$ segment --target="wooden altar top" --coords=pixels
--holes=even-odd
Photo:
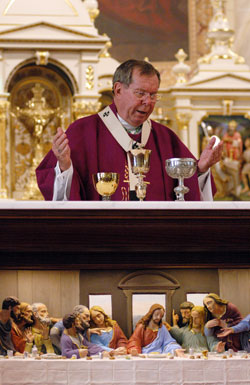
[[[126,268],[141,269],[148,268],[239,268],[250,267],[250,202],[68,202],[22,201],[0,200],[0,269],[115,269]]]

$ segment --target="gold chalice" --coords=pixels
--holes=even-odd
[[[140,148],[142,149],[132,149],[129,153],[130,160],[131,164],[132,172],[137,176],[138,182],[135,186],[136,195],[139,200],[142,201],[146,196],[146,190],[148,182],[144,181],[145,176],[144,174],[148,173],[148,172],[150,168],[150,160],[151,150],[144,149]]]
[[[119,184],[119,175],[118,173],[108,172],[98,172],[100,173],[93,174],[92,177],[93,183],[96,190],[102,197],[102,200],[105,201],[111,200],[111,194],[112,196],[115,192]]]

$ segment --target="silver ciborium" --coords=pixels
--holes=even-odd
[[[145,174],[149,172],[150,166],[150,160],[151,150],[144,149],[140,148],[142,149],[132,149],[129,153],[130,160],[131,164],[132,172],[136,175],[138,182],[135,186],[136,195],[139,200],[142,201],[146,197],[146,193],[147,185],[150,182],[145,182],[143,179],[145,178]]]
[[[92,177],[93,183],[96,190],[102,197],[102,200],[105,201],[111,200],[111,194],[112,196],[115,192],[118,186],[119,182],[119,175],[118,173],[110,172],[98,172],[100,173],[93,174]]]
[[[184,194],[185,194],[189,191],[188,187],[184,186],[184,179],[192,177],[196,171],[197,167],[197,163],[195,159],[191,158],[171,158],[166,160],[165,166],[167,174],[171,177],[174,178],[178,179],[179,184],[174,189],[176,195],[177,201],[184,201]]]

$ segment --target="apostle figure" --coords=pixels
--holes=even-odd
[[[140,353],[150,353],[154,352],[163,353],[172,353],[176,352],[177,356],[183,356],[184,352],[182,348],[170,334],[167,329],[162,320],[165,313],[165,310],[163,306],[159,304],[153,304],[150,308],[147,314],[141,318],[138,322],[134,331],[128,342],[128,352],[133,355],[137,355]]]
[[[241,350],[240,338],[238,334],[234,334],[229,336],[223,337],[219,337],[220,332],[227,327],[231,327],[236,325],[242,320],[242,316],[240,312],[236,306],[228,301],[220,298],[217,294],[210,293],[203,299],[204,306],[207,313],[207,321],[205,325],[205,333],[207,336],[211,335],[215,335],[218,339],[226,343],[226,349],[232,349],[235,351]]]
[[[32,309],[30,304],[21,301],[20,308],[20,317],[12,323],[11,335],[12,341],[16,351],[22,353],[25,351],[31,353],[32,348],[34,339],[34,335],[33,335],[31,330],[31,326],[34,322]]]
[[[227,337],[231,334],[239,334],[242,349],[248,351],[246,352],[250,352],[250,314],[248,314],[245,318],[236,325],[222,329],[218,335],[219,338]]]
[[[90,312],[88,308],[86,306],[82,305],[76,305],[73,309],[73,314],[75,314],[78,318],[80,322],[80,325],[78,325],[78,332],[82,334],[86,337],[88,333],[88,329],[90,328]],[[63,320],[61,320],[54,324],[50,331],[50,337],[56,353],[61,355],[61,337],[63,332],[65,328],[63,324]]]
[[[197,351],[205,351],[203,350],[212,351],[223,352],[224,350],[225,343],[212,336],[205,337],[204,333],[205,315],[205,311],[203,306],[194,306],[191,311],[190,321],[189,325],[181,328],[175,326],[170,329],[170,333],[182,347],[187,351],[191,348]]]
[[[127,353],[127,344],[128,340],[119,326],[117,322],[111,319],[100,306],[93,306],[90,310],[91,319],[90,326],[91,324],[90,333],[90,341],[100,346],[107,351],[112,351],[116,355],[121,355]]]
[[[128,153],[135,148],[143,148],[151,150],[150,169],[147,176],[148,185],[146,200],[152,201],[175,200],[174,191],[177,181],[167,175],[165,168],[165,160],[174,157],[195,158],[174,132],[165,126],[149,119],[157,101],[160,82],[160,73],[149,63],[145,61],[129,60],[120,65],[115,72],[113,79],[113,88],[114,100],[112,104],[97,114],[80,119],[71,124],[66,133],[59,127],[53,140],[52,149],[37,168],[37,179],[39,187],[46,200],[101,200],[95,189],[92,180],[92,175],[98,172],[115,172],[120,174],[120,184],[111,199],[119,201],[135,199],[135,185],[137,181],[132,172]],[[213,148],[215,141],[214,137],[203,151],[198,162],[197,172],[194,176],[186,180],[185,185],[191,189],[185,196],[187,200],[212,200],[212,192],[209,168],[220,159],[222,150],[222,142]]]
[[[248,196],[250,196],[250,137],[249,137],[245,140],[244,145],[245,143],[245,149],[243,153],[243,158],[244,162],[243,167],[241,173],[243,185],[243,189],[242,189],[241,193],[247,193]]]
[[[32,309],[34,316],[34,323],[32,326],[32,333],[34,336],[34,344],[35,344],[37,348],[39,353],[55,353],[49,336],[49,332],[51,323],[51,318],[50,320],[48,310],[45,304],[41,303],[35,303],[33,304],[32,305]]]
[[[69,314],[66,314],[63,319],[63,324],[64,328],[65,328],[61,337],[61,343],[62,355],[70,359],[74,354],[76,358],[83,358],[87,356],[95,355],[100,353],[104,356],[109,356],[109,353],[99,346],[88,341],[82,334],[79,330],[80,321],[78,316],[73,313]]]
[[[177,313],[176,315],[174,309],[172,315],[173,321],[173,326],[183,327],[188,325],[190,320],[191,315],[191,311],[194,306],[194,305],[192,302],[186,301],[180,304],[180,317]]]
[[[239,196],[241,191],[240,180],[240,173],[242,157],[242,152],[243,144],[241,134],[237,130],[237,123],[234,119],[228,123],[228,130],[224,135],[222,139],[224,144],[223,153],[223,167],[225,172],[228,176],[228,182],[232,182],[232,184],[228,183],[228,195]]]
[[[17,298],[13,296],[9,296],[3,300],[2,306],[2,310],[0,312],[0,355],[6,356],[8,350],[12,350],[14,355],[18,355],[18,353],[14,347],[12,342],[11,335],[12,322],[11,317],[15,321],[19,319],[20,313],[20,302]]]
[[[240,160],[242,155],[242,150],[243,146],[241,134],[237,131],[237,125],[238,127],[237,121],[233,120],[228,123],[228,127],[227,131],[224,135],[223,137],[224,149],[225,156],[233,160]]]

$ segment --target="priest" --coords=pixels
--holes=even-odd
[[[146,200],[153,201],[175,200],[174,191],[177,181],[168,176],[165,170],[165,159],[177,157],[186,158],[194,157],[173,131],[149,118],[157,102],[160,83],[160,74],[150,63],[131,59],[121,64],[115,72],[113,79],[113,89],[114,99],[112,104],[97,114],[80,119],[71,124],[66,133],[59,127],[52,143],[52,149],[36,169],[38,185],[43,195],[46,200],[99,200],[100,198],[94,187],[92,180],[92,175],[98,172],[115,172],[120,174],[120,183],[111,200],[134,200],[136,180],[132,172],[128,153],[135,148],[143,148],[151,150],[150,170],[145,178],[148,184]],[[222,151],[222,142],[215,146],[215,140],[213,137],[202,153],[199,160],[196,174],[185,181],[185,185],[191,189],[185,196],[185,200],[212,200],[213,196],[209,168],[220,159]]]

